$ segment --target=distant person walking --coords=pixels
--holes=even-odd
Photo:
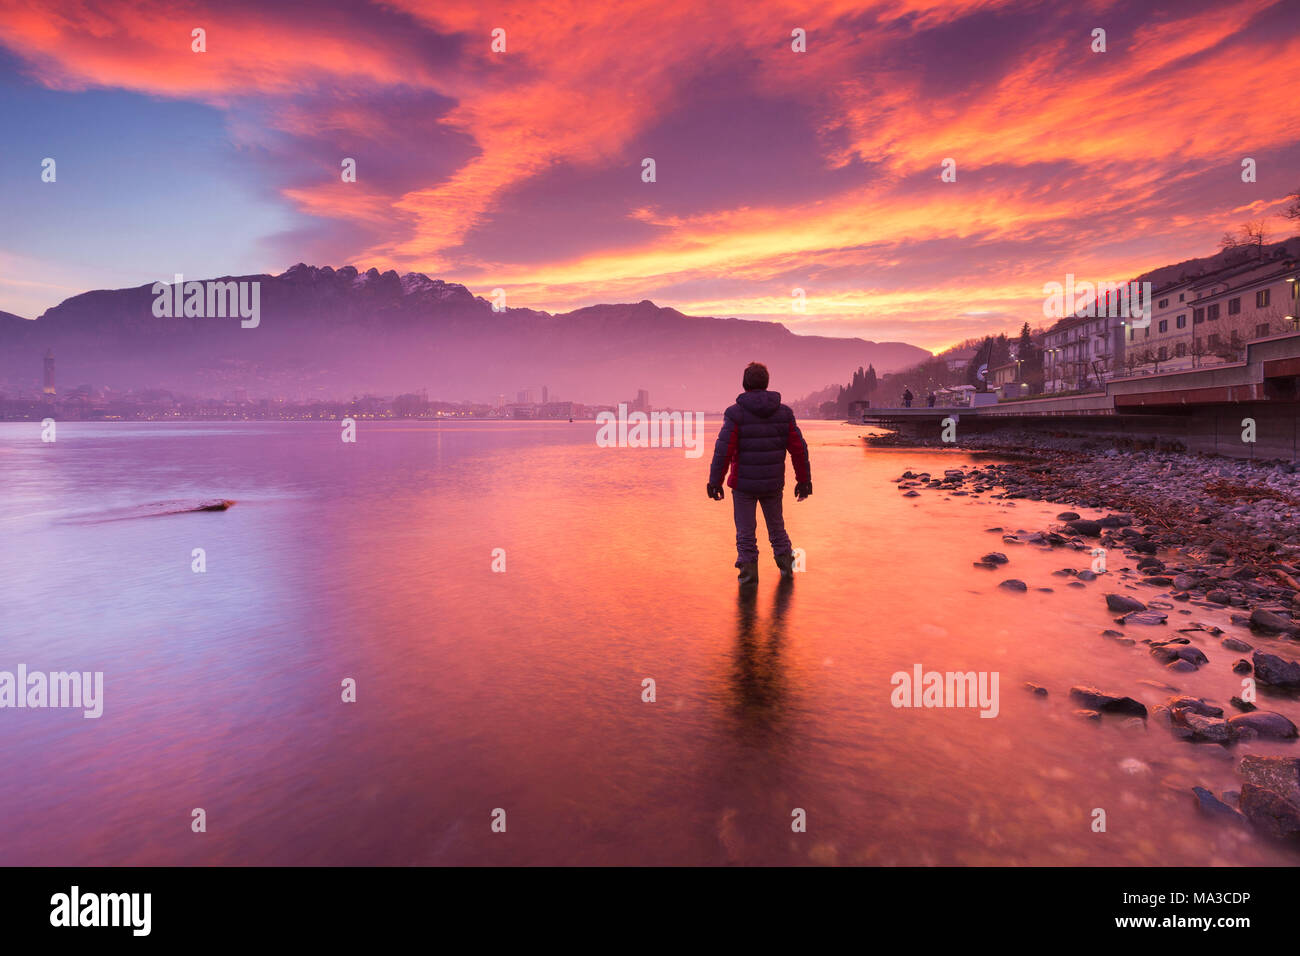
[[[910,390],[905,388],[903,395],[904,408],[910,408],[913,400],[913,395]]]
[[[927,406],[931,408],[935,407],[937,399],[935,392],[930,392],[927,398]]]
[[[782,496],[785,483],[785,456],[789,452],[796,477],[795,496],[800,502],[812,494],[808,448],[791,409],[780,402],[780,392],[768,391],[769,371],[762,363],[749,363],[743,374],[744,391],[725,413],[711,465],[707,491],[712,500],[724,500],[723,475],[727,471],[726,483],[732,490],[734,518],[736,530],[738,580],[741,585],[754,585],[758,581],[757,506],[761,505],[774,558],[783,578],[793,577],[793,548],[784,527]]]

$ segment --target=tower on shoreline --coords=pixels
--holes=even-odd
[[[48,349],[44,358],[43,393],[47,395],[56,395],[55,380],[55,365],[52,349]]]

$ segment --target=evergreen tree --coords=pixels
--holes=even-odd
[[[1006,364],[1011,360],[1011,353],[1010,344],[1005,333],[998,335],[993,342],[993,346],[989,360],[989,369]]]

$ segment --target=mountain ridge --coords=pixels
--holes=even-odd
[[[841,368],[874,363],[878,369],[900,368],[929,356],[929,352],[909,344],[797,335],[780,322],[687,315],[644,299],[636,303],[601,303],[561,313],[511,307],[499,312],[465,286],[419,273],[296,264],[281,274],[229,275],[185,282],[259,282],[260,318],[257,328],[241,328],[239,318],[154,317],[154,283],[118,290],[92,290],[72,296],[30,321],[0,312],[0,381],[21,386],[35,385],[45,348],[54,349],[59,383],[165,389],[214,398],[238,389],[254,397],[310,398],[420,391],[448,400],[491,397],[543,382],[565,398],[592,403],[614,402],[648,388],[657,407],[714,407],[739,391],[740,371],[749,360],[767,361],[773,372],[773,387],[795,395],[842,376]]]

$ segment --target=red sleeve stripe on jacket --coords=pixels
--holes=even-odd
[[[797,482],[810,482],[810,468],[808,448],[796,423],[793,419],[790,424],[787,447],[791,457]]]

